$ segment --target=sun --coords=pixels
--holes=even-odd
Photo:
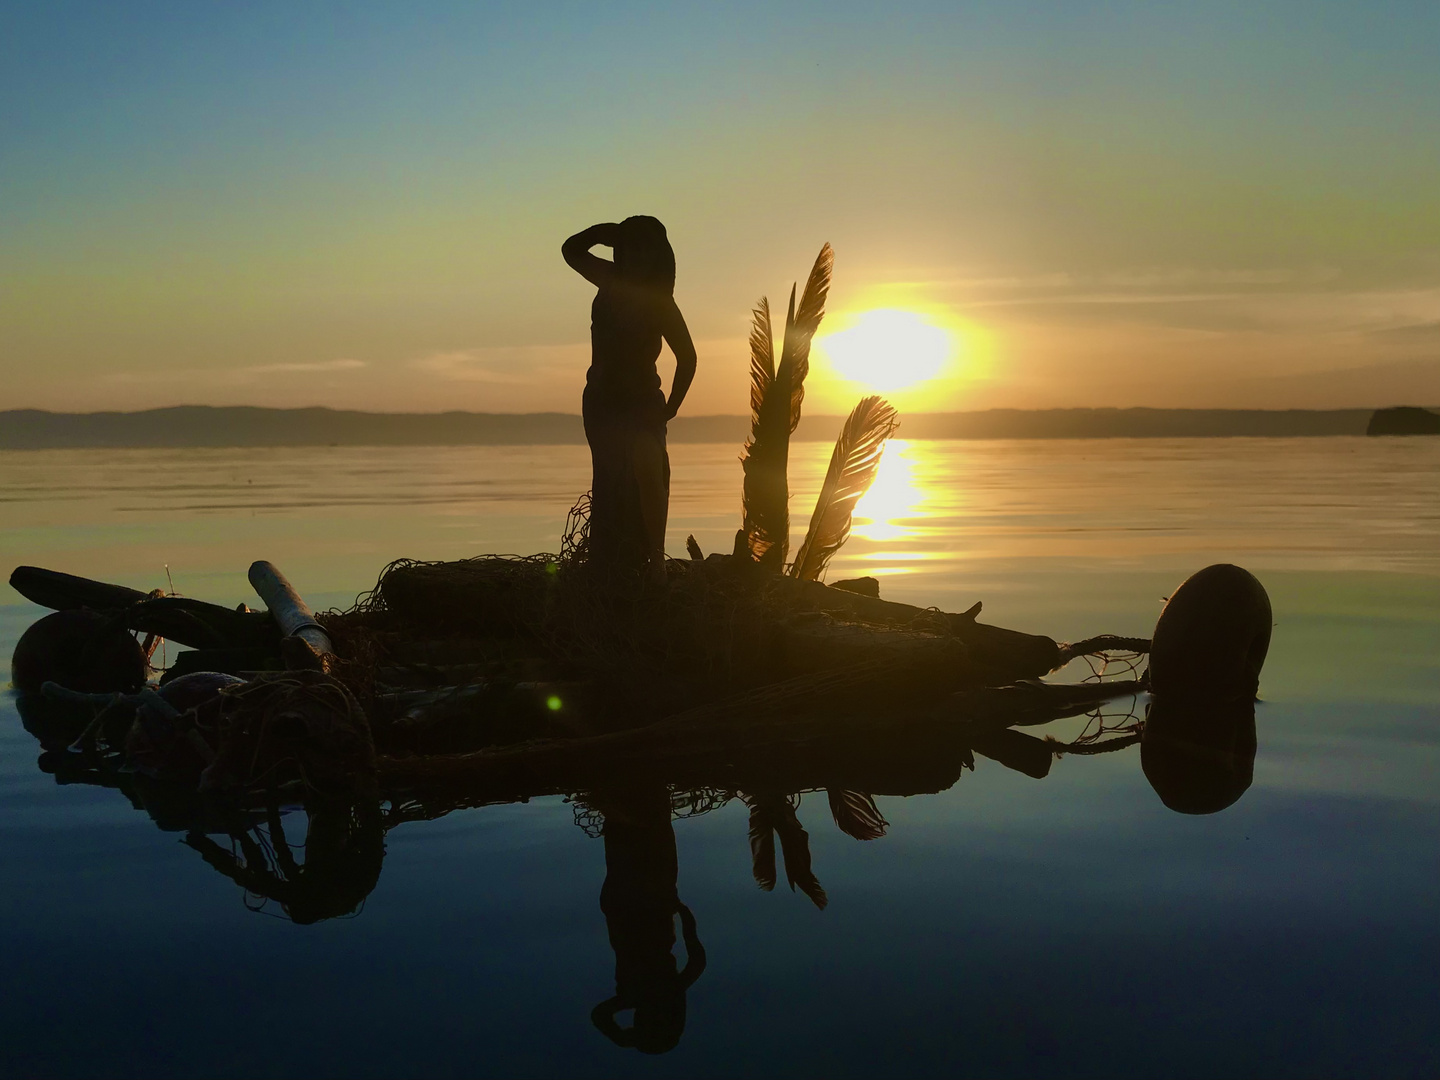
[[[816,340],[816,349],[822,352],[837,375],[874,391],[887,392],[902,390],[933,379],[942,373],[955,350],[955,344],[949,331],[917,312],[893,308],[877,308],[858,314],[840,329]]]

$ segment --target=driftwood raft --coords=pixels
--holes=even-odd
[[[1139,686],[1130,682],[1055,687],[1032,682],[1080,655],[1144,652],[1147,640],[1104,637],[1070,645],[981,623],[978,604],[964,614],[923,609],[765,572],[727,556],[671,562],[665,584],[627,593],[596,582],[579,566],[543,556],[392,565],[350,611],[314,615],[273,565],[257,562],[250,577],[269,604],[269,612],[238,611],[183,598],[155,596],[36,568],[19,567],[10,581],[25,597],[58,609],[100,611],[119,629],[189,644],[152,691],[84,695],[52,682],[38,688],[53,702],[102,707],[115,715],[87,727],[83,749],[103,744],[132,759],[142,741],[130,729],[152,730],[141,766],[180,782],[237,793],[286,783],[340,789],[494,783],[508,795],[572,792],[633,772],[722,785],[758,755],[771,770],[824,757],[824,746],[931,738],[949,728],[1002,728],[1030,716],[1080,711]],[[345,771],[325,767],[324,753],[338,753],[335,733],[321,737],[327,714],[355,732]],[[196,682],[198,671],[236,676],[192,705],[184,693],[164,709],[166,693]],[[308,716],[306,725],[268,726],[267,711]],[[154,747],[159,729],[171,730],[174,762]]]

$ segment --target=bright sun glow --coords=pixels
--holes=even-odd
[[[834,371],[842,377],[881,393],[905,389],[934,378],[942,372],[953,351],[952,335],[917,312],[883,307],[859,314],[848,326],[816,341],[816,347],[824,353]]]

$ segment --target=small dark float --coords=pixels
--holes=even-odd
[[[148,653],[127,629],[124,619],[84,608],[57,611],[38,620],[25,630],[12,655],[12,681],[18,690],[37,693],[47,681],[80,691],[136,691],[145,683],[149,673]]]

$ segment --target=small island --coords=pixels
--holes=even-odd
[[[1365,432],[1369,436],[1414,435],[1440,435],[1440,414],[1418,407],[1393,407],[1375,410]]]

